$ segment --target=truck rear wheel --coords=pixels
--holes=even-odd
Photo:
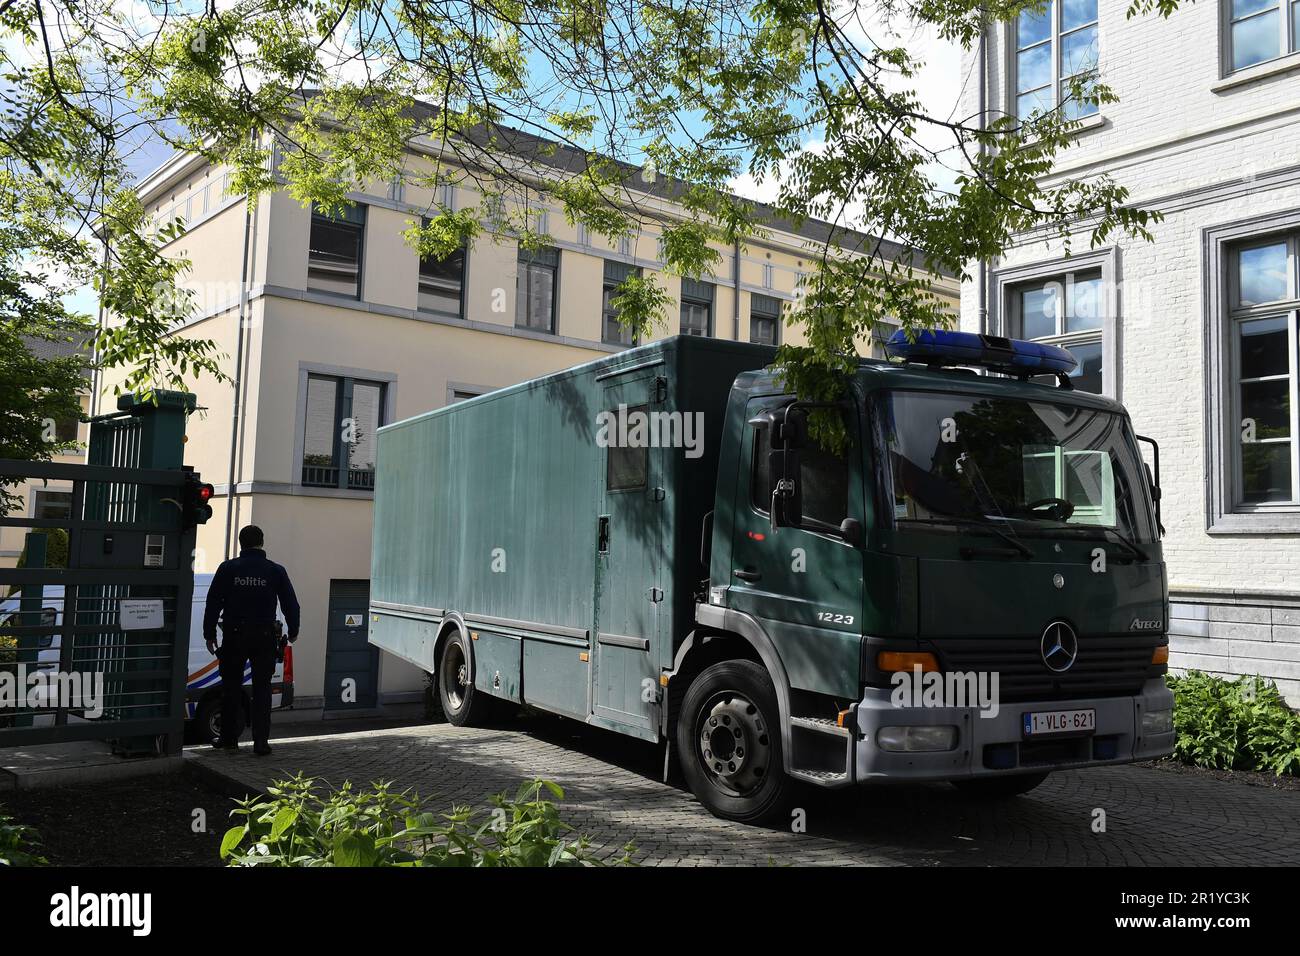
[[[693,793],[715,816],[750,824],[769,823],[782,814],[792,784],[784,771],[777,702],[772,680],[761,666],[745,659],[716,663],[697,675],[686,692],[677,726],[676,743],[682,771]]]
[[[952,781],[953,785],[964,795],[976,799],[995,800],[1012,798],[1029,792],[1045,781],[1048,776],[1047,772],[1028,774],[1022,774],[1003,777],[975,778],[967,780]]]
[[[457,726],[473,726],[485,722],[490,715],[492,700],[488,695],[477,692],[470,678],[469,661],[464,635],[455,631],[445,641],[441,653],[436,678],[439,699],[444,714],[449,722]]]

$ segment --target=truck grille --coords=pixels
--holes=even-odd
[[[1080,635],[1078,655],[1072,667],[1062,675],[1050,671],[1042,661],[1039,638],[951,638],[932,641],[944,671],[995,672],[999,673],[999,697],[1004,702],[1100,697],[1130,696],[1139,692],[1144,681],[1163,672],[1164,667],[1151,665],[1153,649],[1164,641],[1159,635]]]

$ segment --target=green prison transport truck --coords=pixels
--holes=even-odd
[[[718,816],[757,823],[782,813],[797,782],[832,788],[886,781],[949,781],[974,792],[1005,797],[1030,790],[1052,770],[1150,759],[1172,752],[1172,693],[1166,688],[1167,594],[1158,515],[1158,454],[1150,471],[1122,405],[1069,387],[1074,359],[1061,349],[961,333],[926,333],[914,343],[890,340],[896,361],[860,360],[840,403],[800,403],[777,382],[773,348],[690,336],[655,342],[383,427],[378,431],[369,642],[429,672],[448,720],[459,726],[487,720],[504,707],[524,705],[667,746],[699,800]],[[840,416],[849,440],[821,446],[813,437],[830,416]]]

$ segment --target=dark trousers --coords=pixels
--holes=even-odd
[[[238,742],[244,728],[242,698],[243,677],[246,663],[251,661],[252,679],[252,698],[251,719],[253,739],[256,745],[266,745],[269,737],[272,696],[271,686],[276,663],[276,637],[269,627],[250,626],[225,630],[218,654],[220,675],[222,682],[222,710],[221,743]]]

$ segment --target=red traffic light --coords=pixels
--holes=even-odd
[[[204,502],[206,502],[211,499],[214,493],[214,488],[212,484],[204,483],[199,485],[197,490],[199,499]]]

